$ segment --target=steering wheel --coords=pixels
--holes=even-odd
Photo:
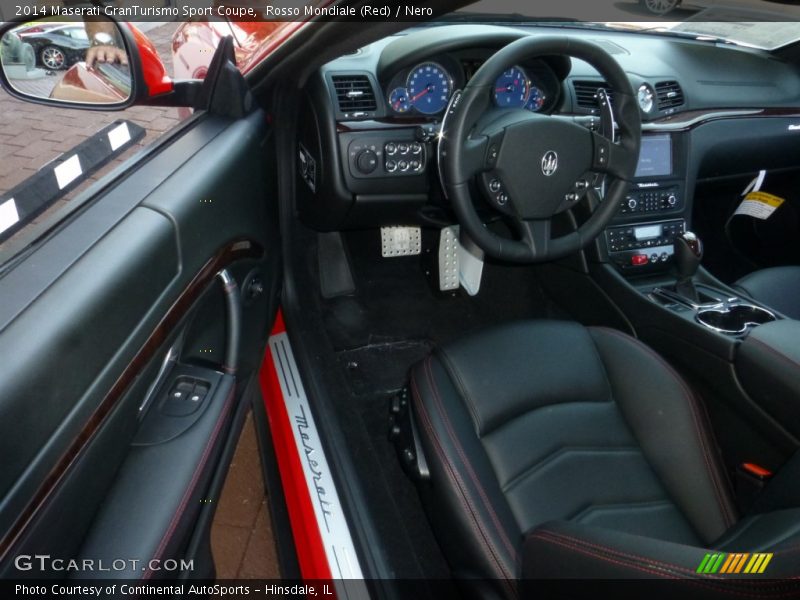
[[[453,95],[444,118],[439,146],[439,165],[443,186],[462,227],[477,245],[489,255],[507,261],[529,263],[558,259],[578,251],[597,237],[615,214],[636,170],[641,139],[641,118],[634,93],[626,74],[611,56],[594,43],[564,37],[522,38],[502,48],[483,64],[463,90]],[[598,92],[607,112],[605,135],[593,131],[569,118],[534,113],[526,110],[490,109],[493,88],[498,76],[513,65],[534,57],[564,55],[584,60],[598,71],[610,87],[613,109],[603,91]],[[520,238],[515,240],[494,233],[484,225],[473,203],[471,188],[476,179],[493,209],[510,219]],[[588,195],[592,208],[590,217],[574,231],[557,237],[551,237],[553,217],[571,208]],[[601,200],[592,183],[599,173],[607,177],[605,198]]]

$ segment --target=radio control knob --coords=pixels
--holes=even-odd
[[[677,203],[677,198],[674,194],[670,194],[667,198],[667,204],[670,206],[675,206]]]
[[[633,210],[637,207],[638,203],[636,199],[632,197],[629,197],[627,201],[627,205],[629,209]]]

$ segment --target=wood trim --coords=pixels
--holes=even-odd
[[[4,561],[28,527],[32,524],[105,423],[139,373],[145,368],[204,291],[212,284],[218,272],[238,260],[246,258],[257,258],[263,255],[263,249],[256,242],[246,239],[238,239],[227,244],[208,260],[170,307],[128,365],[120,375],[65,452],[56,463],[12,525],[0,541],[0,562]]]
[[[424,125],[433,123],[434,120],[421,117],[407,117],[405,118],[385,117],[361,121],[349,121],[336,123],[337,132],[341,133],[361,131],[388,130],[392,130],[402,128],[418,127]]]
[[[786,108],[750,108],[734,109],[730,108],[690,111],[678,113],[653,121],[643,123],[643,130],[669,132],[688,131],[706,123],[719,120],[753,118],[800,118],[800,109],[788,107]]]
[[[699,110],[680,112],[661,118],[652,122],[655,124],[689,121],[709,115],[723,115],[724,118],[725,113],[731,113],[733,117],[736,117],[738,112],[751,110],[756,112],[752,116],[775,117],[795,117],[800,116],[800,108],[794,107],[784,107],[756,108],[752,107],[732,108],[723,108]]]

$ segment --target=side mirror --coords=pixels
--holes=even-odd
[[[12,95],[23,100],[54,106],[95,110],[121,110],[135,104],[175,106],[191,106],[198,87],[195,82],[181,82],[178,86],[170,79],[151,41],[131,24],[106,20],[68,21],[44,18],[39,20],[4,24],[0,29],[0,84]]]

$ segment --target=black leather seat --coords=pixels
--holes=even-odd
[[[517,578],[575,578],[702,577],[695,572],[709,549],[742,552],[795,552],[793,561],[772,559],[769,574],[776,576],[797,575],[800,545],[800,460],[771,484],[753,513],[742,519],[736,509],[703,408],[682,378],[651,349],[619,331],[554,321],[531,321],[494,328],[439,349],[411,370],[412,409],[430,471],[430,482],[419,489],[439,540],[457,577],[495,579],[501,595],[515,596]],[[724,592],[728,583],[714,578],[706,584]]]
[[[800,319],[800,266],[784,266],[765,269],[754,272],[737,281],[733,287],[762,304],[772,308],[792,319]]]

